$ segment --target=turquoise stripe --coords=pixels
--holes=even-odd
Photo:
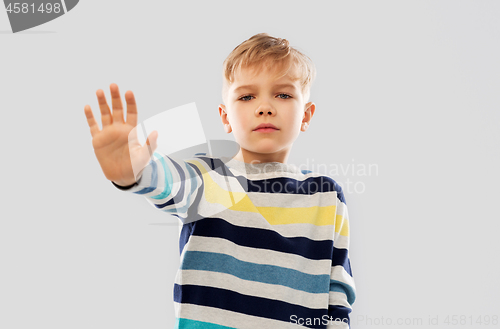
[[[170,195],[173,179],[172,175],[164,158],[160,156],[160,161],[162,164],[165,180],[164,179],[165,186],[165,190],[160,194],[156,196],[153,196],[150,198],[155,199],[163,199]]]
[[[165,212],[173,214],[182,213],[186,212],[191,204],[191,198],[195,191],[198,187],[196,183],[197,175],[189,163],[185,163],[189,176],[184,171],[185,177],[184,184],[184,188],[187,188],[185,183],[188,179],[190,182],[190,193],[188,193],[187,198],[186,204],[182,207],[175,207],[177,208],[162,210]],[[159,159],[162,164],[165,180],[165,190],[157,196],[152,196],[149,198],[158,200],[163,199],[169,196],[172,192],[173,181],[173,177],[167,163],[164,158],[159,153],[154,153]],[[152,162],[152,175],[151,186],[135,193],[139,194],[143,194],[148,193],[152,191],[157,188],[157,182],[158,178],[157,171],[157,166],[155,162]],[[183,200],[177,200],[176,204],[179,203]],[[175,160],[169,159],[173,162]]]
[[[349,304],[353,304],[355,300],[355,293],[352,287],[349,285],[345,283],[341,282],[337,280],[330,280],[330,291],[339,292],[344,293],[347,297]]]
[[[193,320],[182,318],[178,318],[177,317],[176,322],[174,329],[237,329],[237,328],[225,326],[220,325],[207,322],[205,322]]]
[[[329,293],[330,274],[320,275],[314,275],[301,272],[296,270],[273,265],[251,263],[239,260],[232,256],[219,253],[196,251],[186,251],[181,265],[181,269],[188,270],[203,270],[230,274],[245,280],[254,281],[285,286],[295,289],[311,293]]]

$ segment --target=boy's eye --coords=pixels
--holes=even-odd
[[[287,99],[291,98],[291,96],[287,94],[283,93],[279,94],[278,93],[279,98],[283,99]],[[254,97],[250,95],[245,95],[247,96],[243,96],[239,98],[239,100],[246,101],[251,100],[247,97]],[[281,96],[285,96],[286,97],[281,97]]]
[[[287,94],[282,93],[278,95],[281,96],[281,95],[288,96],[286,98],[282,98],[282,99],[286,99],[291,98],[291,96]]]
[[[240,98],[238,99],[241,100],[245,101],[250,100],[245,98],[249,97],[254,97],[250,95],[245,95],[247,96],[243,96]]]

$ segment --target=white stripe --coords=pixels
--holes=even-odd
[[[289,205],[290,208],[307,208],[315,206],[325,207],[328,206],[336,206],[337,195],[336,191],[329,192],[317,193],[311,195],[284,193],[273,193],[249,192],[248,195],[254,204],[259,207],[273,207],[277,204],[282,205]],[[282,188],[285,191],[290,191],[291,187],[286,185],[285,187],[274,187],[274,191],[278,191]],[[272,191],[272,187],[268,186],[268,191]],[[271,194],[271,198],[269,194]]]
[[[243,176],[250,180],[267,179],[277,178],[282,177],[287,177],[299,180],[300,181],[304,181],[307,177],[298,170],[295,172],[282,171],[278,170],[273,172],[271,171],[266,171],[266,169],[262,168],[262,172],[258,173],[254,173],[242,172],[236,168],[232,167],[228,167],[235,176]]]
[[[355,284],[353,278],[346,272],[345,268],[341,265],[337,265],[332,267],[332,269],[330,279],[332,280],[336,280],[346,284],[350,286],[355,290]]]
[[[192,304],[181,304],[174,302],[175,313],[177,318],[184,318],[199,321],[203,321],[220,325],[243,329],[273,329],[280,328],[287,329],[291,328],[295,329],[304,327],[294,323],[254,316],[244,314],[212,307],[203,306]]]
[[[343,217],[343,221],[339,224],[340,226],[341,227],[335,229],[338,231],[334,233],[334,246],[337,248],[349,249],[349,236],[344,236],[339,233],[342,231],[342,226],[347,226],[350,231],[349,222],[347,207],[344,203],[339,200],[337,200],[337,206],[336,215],[340,215]]]
[[[337,215],[341,215],[344,219],[348,221],[349,219],[348,213],[348,209],[346,204],[337,199],[337,207],[336,211]]]
[[[342,293],[343,292],[330,291],[329,294],[329,305],[339,305],[352,309],[352,306],[348,303],[346,294]]]
[[[180,285],[191,284],[218,288],[233,291],[245,295],[278,300],[305,307],[319,309],[326,308],[329,302],[329,293],[314,294],[284,286],[264,283],[255,281],[251,281],[242,279],[230,274],[210,271],[190,270],[179,270],[174,282]]]
[[[338,234],[340,233],[335,233],[334,242],[334,247],[340,249],[348,249],[349,245],[349,236],[345,236]]]

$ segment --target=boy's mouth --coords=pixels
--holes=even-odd
[[[262,131],[260,132],[274,131],[279,130],[277,127],[270,123],[261,123],[253,130],[256,131]]]
[[[260,129],[256,129],[253,131],[260,132],[272,132],[277,131],[280,129],[270,128],[258,128]]]

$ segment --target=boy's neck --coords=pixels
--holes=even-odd
[[[286,164],[288,156],[289,150],[273,153],[269,153],[265,154],[252,152],[244,149],[240,147],[239,152],[232,158],[239,161],[251,164],[275,162]]]

